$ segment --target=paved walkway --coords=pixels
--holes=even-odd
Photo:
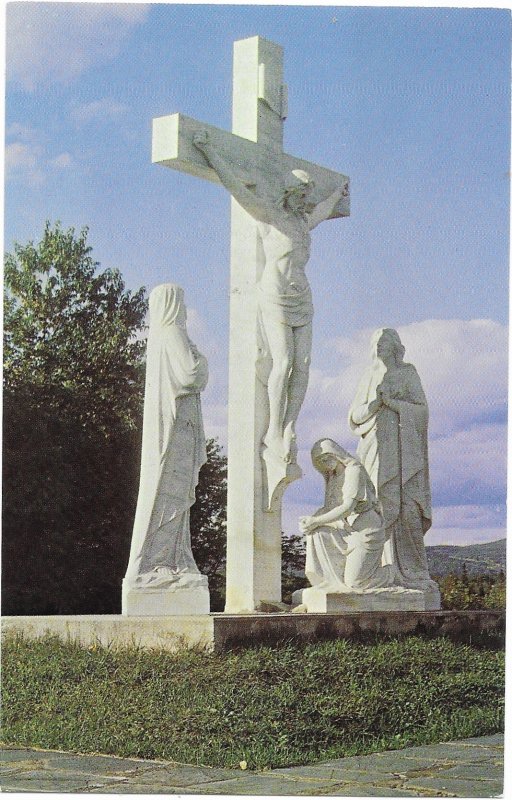
[[[49,792],[154,794],[291,795],[362,797],[459,797],[483,798],[500,796],[503,792],[503,735],[495,735],[479,738],[334,760],[309,766],[253,772],[188,765],[176,763],[94,755],[76,755],[62,752],[8,747],[1,751],[0,784],[2,792]]]

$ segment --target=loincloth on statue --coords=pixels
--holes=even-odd
[[[279,294],[269,293],[263,290],[261,286],[258,286],[258,300],[260,311],[264,317],[291,327],[300,327],[308,324],[312,322],[313,314],[312,294],[309,286],[301,292],[296,292],[289,294]]]

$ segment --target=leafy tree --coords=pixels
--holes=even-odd
[[[47,222],[42,240],[39,244],[15,245],[13,254],[6,254],[4,272],[5,297],[4,320],[4,387],[7,392],[33,390],[40,405],[62,411],[71,404],[81,424],[92,424],[108,438],[112,423],[133,430],[140,415],[144,343],[137,337],[143,330],[147,304],[144,287],[135,293],[126,291],[119,271],[110,269],[99,273],[87,242],[87,228],[77,235],[73,228],[64,232],[58,222],[53,228]]]
[[[208,575],[209,582],[211,609],[215,611],[223,611],[225,599],[226,520],[227,484],[227,459],[223,453],[219,444],[210,438],[207,442],[207,461],[200,470],[199,481],[196,491],[196,502],[191,509],[190,522],[193,553],[199,569],[202,573]]]
[[[467,610],[496,609],[505,608],[506,603],[505,592],[505,576],[477,575],[470,578],[451,573],[447,575],[437,579],[441,594],[443,608],[453,610]]]
[[[118,270],[98,271],[87,242],[87,228],[78,233],[47,224],[40,244],[17,245],[5,258],[4,421],[3,585],[5,613],[93,613],[117,611],[122,573],[125,569],[138,482],[138,459],[143,392],[143,343],[141,339],[147,306],[144,288],[134,293],[126,291]]]
[[[282,589],[283,601],[287,603],[291,603],[292,595],[295,590],[307,587],[309,584],[304,574],[305,560],[305,548],[304,537],[300,534],[294,534],[287,536],[283,536],[282,545]]]
[[[493,583],[488,592],[483,598],[483,607],[487,609],[506,609],[506,582],[499,580]]]

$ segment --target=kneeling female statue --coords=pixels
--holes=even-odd
[[[371,481],[364,467],[356,458],[330,439],[321,439],[312,447],[312,463],[325,478],[325,503],[313,515],[302,517],[299,523],[300,530],[307,535],[305,575],[313,587],[331,593],[362,592],[366,590],[387,587],[392,581],[391,568],[381,565],[386,534],[382,510]]]

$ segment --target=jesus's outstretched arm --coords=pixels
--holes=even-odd
[[[234,169],[218,151],[211,142],[206,131],[194,135],[193,143],[203,154],[218,176],[224,186],[243,208],[257,221],[272,224],[274,220],[276,211],[272,204],[264,197],[247,188]]]
[[[340,200],[348,195],[348,183],[346,182],[338,188],[328,197],[324,200],[318,203],[309,215],[309,228],[312,229],[325,220],[328,219],[331,214]]]

